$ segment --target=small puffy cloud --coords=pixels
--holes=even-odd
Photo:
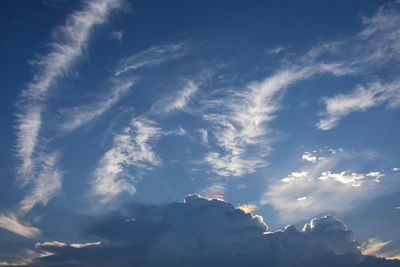
[[[317,161],[317,157],[313,155],[309,152],[305,152],[302,156],[302,159],[311,163],[315,163]]]
[[[387,187],[380,183],[380,179],[385,175],[380,172],[375,171],[364,173],[345,170],[340,170],[340,165],[348,160],[349,154],[343,153],[334,153],[327,157],[319,157],[317,162],[311,165],[309,163],[299,170],[291,173],[285,177],[275,182],[271,183],[266,191],[261,198],[260,204],[269,204],[277,211],[281,220],[288,223],[292,223],[327,212],[334,212],[340,214],[345,213],[355,208],[361,203],[367,200],[372,199],[387,192]]]
[[[206,129],[200,128],[198,131],[200,135],[200,140],[201,144],[206,145],[204,146],[208,146],[209,142],[208,144],[208,131]]]
[[[119,41],[120,42],[121,42],[123,37],[124,33],[123,31],[114,31],[110,33],[110,37],[113,39],[115,39]]]
[[[358,242],[354,240],[353,232],[332,215],[314,219],[307,223],[301,231],[290,225],[276,232],[266,232],[267,227],[261,216],[249,214],[223,201],[204,198],[196,194],[187,195],[184,202],[159,205],[132,204],[127,206],[123,215],[114,213],[95,224],[90,231],[91,236],[97,236],[103,242],[68,244],[58,241],[37,243],[36,247],[44,252],[42,256],[31,259],[27,266],[121,266],[155,267],[168,266],[273,266],[278,267],[301,266],[315,267],[326,266],[330,267],[337,266],[359,267],[376,266],[398,266],[400,262],[387,260],[363,255]]]

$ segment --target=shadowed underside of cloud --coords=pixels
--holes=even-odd
[[[36,244],[36,248],[44,251],[43,256],[31,260],[28,266],[312,266],[400,266],[400,261],[386,259],[363,255],[359,244],[353,238],[353,233],[343,223],[331,215],[311,220],[300,232],[293,226],[287,226],[283,231],[267,232],[267,227],[260,216],[250,214],[236,208],[230,204],[219,200],[203,198],[196,194],[186,196],[184,203],[176,203],[148,206],[140,204],[129,205],[121,214],[113,214],[93,226],[89,232],[98,237],[101,242],[81,244],[67,244],[55,241]]]

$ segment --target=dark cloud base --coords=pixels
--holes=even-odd
[[[353,233],[343,223],[331,215],[312,220],[300,231],[293,226],[287,226],[283,231],[267,232],[267,227],[260,216],[248,214],[228,203],[217,200],[209,200],[194,194],[186,197],[184,203],[177,203],[155,206],[132,204],[124,212],[110,216],[93,226],[89,232],[99,239],[102,243],[76,244],[66,244],[59,242],[36,243],[36,247],[48,255],[33,259],[27,266],[127,266],[150,267],[173,266],[177,267],[218,266],[242,266],[311,267],[315,266],[322,267],[359,267],[400,266],[400,261],[385,259],[362,255],[359,244],[353,238]]]

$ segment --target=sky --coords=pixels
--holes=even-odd
[[[308,267],[330,261],[334,267],[348,261],[350,266],[399,266],[400,252],[400,145],[398,138],[400,130],[400,2],[375,0],[301,1],[208,1],[115,0],[65,1],[46,0],[36,1],[1,1],[0,18],[0,76],[0,266],[112,266],[114,258],[122,261],[117,266],[188,266],[188,262],[211,266],[210,262],[242,266],[250,264],[292,266],[283,255],[291,253]],[[313,248],[321,243],[323,248],[314,255],[302,250]],[[284,244],[285,249],[269,250]],[[105,263],[102,255],[111,255]],[[132,252],[133,259],[123,256]]]

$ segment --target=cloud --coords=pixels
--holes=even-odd
[[[254,213],[258,208],[258,206],[254,203],[249,203],[241,205],[240,205],[235,208],[242,210],[246,213]]]
[[[390,259],[396,259],[400,260],[400,251],[398,250],[388,250],[387,247],[392,241],[391,240],[387,241],[383,241],[377,238],[369,238],[367,242],[362,245],[362,253],[365,255],[370,255],[378,257],[382,257]]]
[[[388,108],[393,109],[400,107],[400,80],[393,81],[395,82],[383,84],[379,81],[369,84],[366,88],[360,85],[350,93],[346,94],[339,94],[324,100],[326,106],[326,110],[323,114],[324,118],[319,121],[317,127],[322,130],[329,130],[335,127],[341,119],[353,112],[363,112],[369,109],[386,103]]]
[[[353,68],[359,72],[376,72],[384,67],[395,67],[400,59],[400,33],[398,29],[400,22],[400,11],[398,2],[391,2],[384,5],[371,17],[364,18],[364,28],[356,37],[343,41],[340,45],[342,51],[348,52],[340,52],[348,57],[344,61],[349,67]],[[329,130],[337,126],[338,122],[343,118],[353,112],[364,112],[369,109],[375,107],[385,104],[390,109],[396,109],[400,107],[400,83],[399,79],[384,83],[379,80],[371,83],[366,86],[359,85],[352,91],[346,94],[339,94],[323,100],[326,107],[325,112],[322,113],[322,119],[317,123],[317,127],[322,130]],[[391,63],[396,64],[392,66]]]
[[[267,190],[261,198],[260,204],[268,204],[278,211],[279,216],[282,221],[292,223],[328,212],[334,212],[339,214],[343,214],[352,210],[361,203],[374,198],[387,192],[388,188],[380,183],[380,178],[385,175],[377,171],[367,173],[353,172],[346,170],[340,170],[340,166],[352,157],[344,152],[320,159],[312,165],[307,165],[295,172],[291,172],[288,176],[281,179],[280,181],[271,183]]]
[[[175,93],[171,96],[162,99],[158,101],[152,106],[151,111],[157,114],[163,114],[168,113],[179,110],[185,110],[190,101],[194,96],[199,89],[198,84],[191,80],[187,79],[183,88]]]
[[[124,35],[124,32],[122,31],[114,31],[110,33],[110,37],[119,41],[120,42],[121,42]]]
[[[118,102],[122,97],[126,95],[135,83],[134,79],[130,79],[132,80],[122,82],[122,81],[115,80],[113,85],[110,90],[108,94],[101,96],[99,101],[81,106],[71,108],[67,108],[60,110],[60,112],[64,118],[63,117],[64,122],[62,123],[61,128],[65,131],[71,131],[87,123],[100,116],[108,110]]]
[[[14,233],[28,238],[32,238],[36,237],[41,234],[41,231],[38,229],[29,225],[24,224],[20,222],[18,218],[14,213],[2,214],[0,212],[0,228],[2,228],[6,230]]]
[[[288,49],[288,47],[280,46],[267,50],[269,51],[266,51],[270,54],[278,54]]]
[[[112,148],[105,153],[100,160],[98,166],[92,174],[93,178],[91,182],[91,195],[95,197],[100,197],[100,202],[105,203],[109,202],[123,191],[133,195],[136,191],[134,184],[141,178],[140,172],[135,175],[128,168],[132,166],[136,167],[140,170],[149,170],[161,164],[160,159],[153,150],[152,143],[158,139],[163,133],[161,129],[156,127],[156,123],[145,118],[136,118],[131,121],[130,125],[123,130],[121,134],[115,135]]]
[[[198,131],[200,135],[200,143],[204,145],[204,146],[208,146],[209,145],[208,136],[208,131],[206,129],[200,128]]]
[[[247,84],[245,89],[238,91],[229,91],[230,94],[219,100],[206,101],[205,105],[208,110],[203,116],[205,120],[211,123],[212,127],[210,131],[215,137],[217,145],[221,148],[223,152],[210,152],[205,156],[204,161],[211,165],[213,172],[219,175],[228,177],[233,176],[239,177],[254,172],[258,168],[266,166],[265,156],[271,151],[271,147],[272,139],[269,135],[272,131],[269,124],[275,119],[275,113],[280,107],[280,101],[285,89],[293,85],[298,82],[309,79],[316,75],[324,73],[331,73],[335,75],[342,75],[347,74],[347,70],[342,68],[341,64],[333,63],[320,63],[308,58],[310,56],[304,56],[304,62],[300,64],[282,68],[270,76],[260,81],[253,81]]]
[[[317,161],[317,157],[312,155],[310,152],[306,152],[302,155],[302,159],[307,161],[311,163],[315,163]]]
[[[173,59],[176,59],[185,55],[185,46],[182,42],[177,44],[161,45],[151,47],[121,61],[119,65],[115,71],[115,77],[128,72],[136,70],[140,68],[152,66],[158,66],[164,63]]]
[[[206,199],[194,194],[186,197],[184,202],[159,205],[148,205],[136,204],[126,205],[124,213],[110,215],[93,226],[89,232],[103,241],[86,244],[69,244],[55,241],[51,242],[37,243],[36,247],[48,254],[32,259],[28,266],[136,266],[140,267],[179,266],[272,266],[278,267],[301,266],[347,266],[351,267],[384,266],[398,266],[400,261],[391,261],[363,255],[358,242],[354,240],[353,233],[340,221],[332,216],[326,216],[312,220],[304,226],[303,230],[299,231],[293,226],[288,226],[283,230],[268,232],[262,217],[246,213],[223,201]]]
[[[34,62],[38,69],[22,94],[18,104],[19,110],[16,116],[17,120],[16,129],[17,135],[16,154],[21,163],[18,169],[19,180],[24,187],[34,176],[32,173],[35,167],[33,155],[37,146],[40,129],[42,125],[42,113],[45,108],[45,103],[50,88],[56,84],[58,78],[64,75],[70,68],[74,61],[82,55],[91,33],[95,25],[104,23],[110,12],[115,9],[121,6],[121,1],[117,0],[99,0],[86,2],[82,10],[75,12],[68,16],[65,24],[57,29],[54,33],[55,39],[51,44],[51,50],[48,54],[41,56]]]
[[[215,183],[202,190],[202,195],[207,198],[213,199],[224,200],[224,196],[226,191],[226,185],[223,183]]]
[[[30,211],[33,207],[39,203],[43,205],[46,205],[48,201],[60,191],[62,186],[62,180],[63,176],[61,171],[57,169],[57,164],[59,157],[58,153],[53,152],[53,153],[41,156],[41,169],[37,175],[36,179],[33,182],[33,186],[30,193],[24,197],[20,204],[20,211],[24,213]]]

